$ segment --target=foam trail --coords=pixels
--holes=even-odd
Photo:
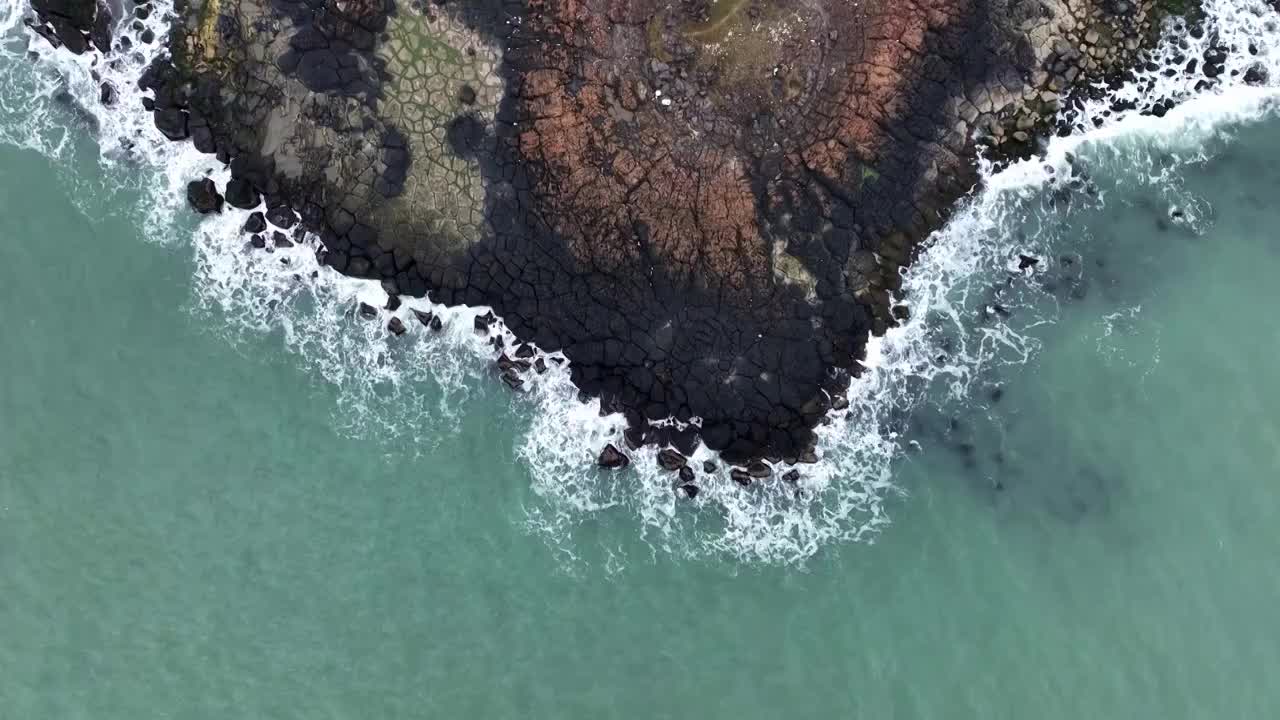
[[[1061,194],[1070,206],[1102,202],[1064,187],[1075,163],[1139,169],[1124,176],[1176,193],[1178,167],[1201,158],[1204,144],[1232,125],[1261,117],[1275,108],[1280,77],[1280,16],[1255,0],[1207,0],[1207,33],[1195,38],[1184,28],[1170,25],[1153,69],[1111,95],[1141,109],[1164,97],[1192,98],[1160,118],[1111,110],[1108,102],[1091,102],[1081,110],[1075,135],[1050,141],[1044,158],[985,173],[985,189],[965,203],[905,276],[903,292],[913,318],[870,345],[865,376],[849,390],[850,408],[819,429],[821,463],[805,467],[797,486],[776,479],[744,489],[731,482],[725,469],[699,481],[702,491],[695,500],[680,498],[649,448],[632,453],[632,469],[619,474],[596,470],[594,456],[606,442],[622,443],[623,418],[599,415],[599,401],[579,402],[566,368],[551,360],[546,374],[525,373],[526,389],[508,400],[524,427],[515,449],[530,471],[535,498],[528,508],[529,524],[569,556],[575,556],[576,528],[605,512],[629,514],[651,546],[676,554],[772,562],[800,562],[836,542],[870,540],[888,521],[883,501],[895,492],[891,466],[903,451],[898,419],[936,397],[963,402],[973,382],[992,364],[1026,362],[1038,349],[1033,326],[1052,316],[1018,312],[1018,325],[974,322],[973,314],[994,278],[1005,276],[1018,251],[1050,252],[1062,224],[1052,208]],[[365,320],[353,311],[362,302],[381,309],[387,299],[379,284],[345,277],[316,262],[316,238],[299,236],[293,246],[249,251],[240,228],[247,212],[230,211],[200,221],[192,236],[195,308],[216,318],[229,335],[277,333],[307,370],[339,388],[335,417],[351,430],[393,440],[396,451],[449,436],[468,402],[508,391],[493,379],[494,336],[513,341],[500,324],[485,338],[473,332],[473,320],[488,308],[443,308],[418,299]],[[105,190],[139,189],[144,199],[132,209],[151,240],[186,237],[193,220],[184,209],[184,183],[207,173],[223,184],[228,172],[187,144],[171,144],[154,129],[136,86],[137,77],[164,44],[144,45],[130,26],[117,30],[135,40],[133,52],[76,57],[33,40],[42,62],[31,64],[22,54],[30,33],[18,29],[25,2],[0,0],[0,85],[18,90],[0,92],[0,141],[36,149],[71,165],[77,146],[56,96],[67,93],[98,129],[98,153]],[[1196,76],[1161,74],[1204,52],[1214,40],[1230,50],[1218,87],[1196,93]],[[144,25],[163,38],[172,7],[160,0]],[[1267,87],[1246,87],[1241,79],[1255,63],[1269,71]],[[439,334],[421,326],[414,311],[432,312],[446,320]],[[103,80],[121,96],[113,109],[96,102]],[[403,338],[392,337],[385,327],[394,315],[409,329]],[[696,467],[713,457],[703,448],[692,460]]]

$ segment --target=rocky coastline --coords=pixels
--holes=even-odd
[[[320,238],[322,261],[341,273],[380,281],[391,297],[428,295],[441,304],[490,305],[519,343],[495,350],[504,382],[519,390],[523,373],[545,371],[544,351],[564,353],[578,389],[627,417],[626,446],[657,445],[660,465],[691,481],[687,457],[701,443],[739,467],[732,478],[744,485],[775,475],[773,464],[815,462],[814,431],[860,374],[867,340],[908,317],[910,297],[899,297],[903,273],[926,238],[977,183],[980,153],[1003,159],[1032,155],[1078,100],[1135,67],[1167,14],[1191,9],[1165,0],[531,0],[177,0],[166,56],[141,79],[157,127],[173,141],[187,141],[231,166],[230,184],[193,180],[187,195],[197,212],[258,208],[244,229],[257,249],[304,229]],[[127,52],[110,35],[113,16],[152,12],[148,0],[114,10],[100,0],[33,0],[36,32],[74,52]],[[628,447],[607,447],[598,458],[604,467],[625,467]],[[427,331],[440,319],[419,317]],[[397,319],[388,332],[408,331]],[[475,330],[489,332],[490,315]]]

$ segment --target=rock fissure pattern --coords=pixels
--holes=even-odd
[[[231,164],[225,202],[248,209],[264,200],[273,226],[306,228],[321,237],[323,261],[345,274],[380,279],[391,295],[427,295],[446,304],[491,305],[520,341],[566,355],[576,386],[628,418],[627,444],[673,445],[687,454],[699,440],[731,460],[813,460],[813,430],[858,374],[866,342],[907,315],[894,299],[914,251],[976,182],[980,149],[1002,156],[1030,154],[1078,93],[1133,66],[1164,11],[1152,0],[458,0],[394,5],[391,0],[192,0],[178,7],[170,42],[173,58],[153,66],[144,79],[159,129]],[[41,31],[71,48],[107,11],[86,0],[40,0]],[[191,204],[214,213],[225,199],[216,187],[193,182]],[[504,356],[503,378],[514,388],[535,363]],[[623,451],[613,447],[601,463],[625,465]],[[104,50],[111,40],[95,34],[91,44]]]

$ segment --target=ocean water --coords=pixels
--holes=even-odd
[[[271,254],[246,252],[235,215],[201,221],[183,211],[179,188],[213,162],[156,138],[126,88],[146,55],[112,68],[47,52],[33,63],[14,2],[0,1],[0,701],[0,718],[782,718],[1268,718],[1280,709],[1280,493],[1280,333],[1272,317],[1280,261],[1280,113],[1276,90],[1229,81],[1160,118],[1087,112],[1080,133],[1049,144],[1045,158],[992,174],[907,278],[913,321],[881,342],[848,413],[823,429],[822,459],[793,493],[711,481],[696,503],[678,499],[645,456],[627,473],[603,476],[590,467],[595,451],[622,429],[550,372],[525,395],[513,397],[491,371],[492,351],[470,331],[472,308],[453,311],[441,337],[416,330],[397,340],[350,312],[359,298],[380,304],[379,289],[319,271],[306,247]],[[1228,67],[1280,66],[1280,16],[1247,0],[1214,0],[1210,17],[1235,50]],[[92,70],[126,90],[121,110],[102,111]],[[1156,74],[1124,91],[1140,99],[1184,81]],[[1173,33],[1167,53],[1199,41]]]

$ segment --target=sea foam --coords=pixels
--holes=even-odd
[[[984,165],[982,190],[965,201],[905,275],[901,296],[912,310],[911,319],[870,344],[864,375],[849,389],[850,406],[818,429],[820,462],[803,468],[796,486],[777,480],[742,488],[729,480],[726,467],[698,481],[702,492],[692,501],[673,491],[673,477],[657,468],[655,449],[636,450],[629,470],[609,473],[594,467],[595,454],[608,441],[622,446],[623,418],[601,415],[598,400],[580,402],[564,365],[549,361],[546,374],[527,373],[525,392],[511,394],[509,404],[518,422],[514,449],[530,475],[534,499],[526,509],[529,528],[572,557],[583,526],[606,512],[626,516],[650,546],[673,554],[783,563],[802,561],[834,543],[869,541],[887,524],[886,501],[897,493],[892,469],[905,450],[903,418],[926,403],[965,402],[979,378],[994,365],[1026,362],[1039,350],[1034,326],[1054,319],[1037,311],[984,323],[974,319],[995,281],[1013,276],[1019,252],[1046,255],[1071,246],[1061,233],[1063,207],[1095,207],[1107,201],[1067,184],[1083,165],[1126,167],[1125,177],[1177,194],[1179,167],[1202,160],[1204,143],[1232,127],[1275,111],[1280,83],[1280,16],[1261,0],[1207,0],[1205,31],[1194,35],[1178,21],[1168,24],[1153,67],[1119,89],[1078,109],[1072,135],[1050,139],[1040,157],[996,170]],[[25,0],[0,0],[0,141],[37,150],[73,168],[80,164],[75,118],[95,130],[96,150],[102,167],[130,166],[131,172],[107,172],[100,191],[136,190],[144,199],[132,208],[144,236],[155,242],[189,242],[194,254],[193,308],[217,320],[227,335],[277,333],[305,370],[338,388],[337,425],[409,448],[448,440],[475,393],[506,392],[493,378],[494,336],[513,341],[499,321],[488,337],[475,334],[472,320],[488,308],[442,308],[425,299],[407,301],[394,312],[380,309],[376,321],[354,317],[358,302],[381,308],[387,299],[379,284],[345,277],[316,262],[316,238],[305,237],[292,247],[249,251],[240,228],[248,212],[230,211],[195,222],[183,207],[185,182],[205,174],[224,184],[229,174],[212,158],[161,136],[142,107],[136,79],[161,49],[171,8],[161,0],[143,25],[162,39],[149,46],[140,42],[141,31],[124,24],[117,31],[134,41],[130,52],[78,56],[51,47],[21,27]],[[1215,44],[1227,51],[1223,73],[1208,89],[1196,89],[1204,71],[1185,72],[1186,61]],[[439,335],[419,325],[413,311],[432,311],[446,321]],[[1140,114],[1165,97],[1182,101],[1162,117]],[[97,101],[103,81],[115,88],[119,100],[109,109]],[[1244,74],[1257,65],[1271,78],[1260,86],[1245,85]],[[1031,284],[1019,284],[1001,301],[1015,308]],[[411,330],[395,339],[385,328],[394,314]],[[703,448],[691,459],[696,467],[715,458]],[[1198,222],[1193,202],[1173,197],[1191,209],[1185,222]],[[28,45],[41,56],[34,64],[25,57]],[[1117,100],[1135,109],[1114,111]]]

